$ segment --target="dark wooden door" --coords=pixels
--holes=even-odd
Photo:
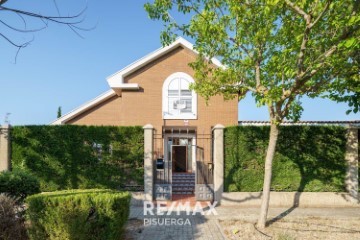
[[[187,146],[172,146],[172,153],[173,171],[176,172],[186,172],[187,168]]]

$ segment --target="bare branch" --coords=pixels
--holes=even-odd
[[[323,10],[315,20],[313,23],[311,23],[309,27],[311,28],[314,27],[323,16],[328,9],[330,5],[330,1],[327,1],[325,6]]]
[[[12,45],[18,48],[22,48],[26,46],[27,44],[28,46],[28,43],[22,44],[17,44],[10,39],[0,32],[0,36],[7,41]]]
[[[84,37],[79,34],[78,30],[84,31],[88,31],[92,29],[81,28],[79,25],[80,23],[84,22],[85,18],[84,14],[87,8],[87,4],[80,12],[76,13],[78,14],[65,16],[61,15],[56,0],[53,0],[56,10],[58,14],[57,16],[48,15],[44,15],[39,13],[30,12],[19,9],[10,8],[3,5],[8,0],[0,0],[0,11],[4,11],[16,14],[19,18],[20,17],[24,25],[23,27],[17,27],[4,21],[5,20],[0,20],[0,26],[1,24],[14,31],[24,33],[35,32],[40,31],[44,29],[48,26],[49,22],[52,22],[58,24],[67,26],[78,36],[82,38]],[[21,44],[17,44],[12,40],[8,38],[8,37],[1,33],[0,37],[4,39],[9,43],[18,49],[16,55],[17,56],[20,50],[28,45],[33,40]],[[44,25],[43,27],[35,28],[28,28],[27,23],[27,18],[33,18],[41,21]]]
[[[304,19],[308,18],[309,15],[302,9],[299,7],[294,4],[296,3],[294,3],[289,0],[285,0],[285,3],[289,6],[290,6],[292,10],[293,10],[300,15],[304,17]]]
[[[58,7],[57,2],[56,0],[53,0],[53,2],[57,11],[58,15],[61,16],[60,11]]]
[[[68,22],[64,20],[67,20],[76,19],[81,16],[83,15],[87,8],[86,6],[82,11],[81,10],[78,14],[70,16],[50,16],[38,14],[21,10],[17,9],[10,8],[4,7],[1,4],[0,6],[0,10],[3,10],[12,12],[35,18],[42,19],[46,19],[46,20],[61,24],[69,25],[70,24],[77,24],[82,22],[83,21],[77,22]]]
[[[21,14],[17,13],[16,13],[22,20],[24,24],[24,27],[26,30],[27,26],[26,22],[24,18]]]
[[[25,32],[34,32],[42,30],[46,28],[47,27],[44,27],[36,29],[28,29],[30,30],[16,28],[8,24],[1,20],[0,19],[0,23],[1,23],[7,27],[15,31],[27,33]]]

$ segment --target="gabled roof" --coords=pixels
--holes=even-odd
[[[121,88],[127,85],[127,83],[124,83],[124,78],[128,75],[134,72],[142,67],[159,58],[180,46],[188,49],[192,51],[197,54],[199,53],[194,49],[192,44],[188,41],[181,37],[180,37],[170,45],[161,48],[151,53],[129,65],[117,72],[108,77],[107,78],[108,83],[114,90],[117,88]],[[219,67],[224,67],[218,59],[212,57],[211,62]],[[133,87],[136,87],[133,82]]]
[[[190,42],[181,37],[180,37],[170,45],[161,48],[151,53],[127,66],[121,70],[106,78],[111,89],[88,102],[64,115],[51,123],[51,125],[63,124],[104,101],[116,95],[121,95],[121,90],[136,90],[140,88],[139,84],[135,83],[124,83],[124,78],[135,71],[159,58],[177,48],[181,46],[181,47],[186,48],[192,51],[196,54],[198,53]],[[210,59],[216,66],[224,68],[220,61],[215,58]]]

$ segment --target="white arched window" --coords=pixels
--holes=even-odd
[[[185,73],[178,72],[169,76],[165,81],[163,85],[163,97],[162,101],[163,107],[163,119],[197,119],[197,96],[195,92],[189,90],[190,83],[194,83],[192,77]]]

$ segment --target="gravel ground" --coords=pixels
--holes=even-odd
[[[351,240],[360,239],[360,219],[328,219],[311,217],[309,218],[288,219],[284,218],[271,224],[262,232],[257,229],[254,221],[234,220],[220,220],[220,225],[222,228],[224,233],[228,239],[265,240],[271,239],[286,240],[311,240],[315,239],[338,240]]]

